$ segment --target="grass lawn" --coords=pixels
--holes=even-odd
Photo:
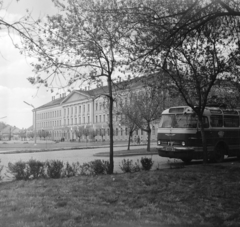
[[[59,227],[64,226],[68,227],[75,226],[96,226],[139,227],[144,226],[155,227],[176,226],[180,227],[185,226],[240,226],[240,163],[234,163],[234,165],[200,165],[188,166],[184,168],[176,168],[151,171],[144,171],[136,173],[95,176],[90,177],[84,176],[75,177],[56,180],[52,179],[46,179],[27,181],[22,181],[4,182],[0,183],[0,227],[17,227],[39,227],[54,226]]]

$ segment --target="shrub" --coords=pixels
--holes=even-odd
[[[31,174],[30,171],[29,165],[25,162],[21,161],[19,161],[14,164],[10,163],[8,163],[8,168],[10,173],[13,174],[17,181],[18,180],[27,180],[29,179]]]
[[[45,176],[45,163],[43,162],[37,161],[32,159],[30,160],[29,160],[27,164],[29,165],[30,173],[30,174],[33,178],[34,179],[40,178]]]
[[[73,165],[72,165],[67,162],[64,167],[63,173],[63,177],[71,177],[76,176],[78,171],[77,170],[75,167],[77,166],[73,163]]]
[[[105,173],[108,174],[110,174],[110,162],[108,161],[102,160],[102,165],[103,165],[105,169]]]
[[[147,170],[147,171],[151,169],[153,165],[153,163],[152,158],[143,157],[145,158],[143,158],[142,156],[141,160],[142,168],[143,170]]]
[[[54,179],[62,177],[63,173],[63,169],[64,165],[62,161],[57,160],[53,160],[51,161],[47,161],[45,166],[46,166],[47,170],[46,168],[47,176],[50,178],[56,178]]]
[[[121,164],[119,165],[121,170],[125,173],[127,173],[136,172],[141,170],[139,165],[138,163],[139,161],[134,164],[136,165],[134,165],[132,160],[126,159],[128,160],[124,159],[123,159]]]
[[[136,172],[137,172],[141,171],[141,167],[140,166],[139,161],[138,159],[136,163],[135,161],[135,166],[133,167],[133,171]]]
[[[73,171],[74,171],[76,176],[79,175],[80,175],[81,169],[80,163],[78,162],[74,163],[72,163],[72,165]]]
[[[96,173],[96,175],[109,173],[110,172],[109,169],[110,163],[107,161],[102,160],[98,159],[99,160],[95,160],[89,163],[90,165],[90,172],[95,175]]]
[[[84,175],[83,176],[94,174],[92,172],[92,170],[89,163],[84,163],[78,167],[80,167],[80,175]]]

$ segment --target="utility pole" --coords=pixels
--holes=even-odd
[[[35,108],[32,104],[26,103],[28,102],[23,101],[24,103],[32,107],[33,109],[34,114],[35,112],[34,117],[34,142],[35,144],[33,145],[36,145],[36,112]]]

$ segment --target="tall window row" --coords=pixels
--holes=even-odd
[[[37,123],[37,128],[39,129],[43,128],[47,128],[60,127],[61,125],[61,120],[57,120],[53,121],[45,121]]]
[[[90,103],[87,104],[77,105],[72,106],[64,107],[64,117],[69,116],[75,116],[79,114],[79,115],[85,113],[89,113],[90,111]]]
[[[61,117],[61,110],[54,110],[56,111],[51,111],[38,114],[37,115],[37,119],[42,119],[40,120],[44,119],[47,119],[52,118]]]

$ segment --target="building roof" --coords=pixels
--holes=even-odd
[[[59,105],[69,98],[74,92],[82,93],[84,95],[88,96],[89,98],[93,98],[99,96],[103,94],[108,94],[108,86],[102,86],[90,90],[86,90],[82,89],[78,90],[73,90],[69,95],[55,99],[37,108],[34,110],[38,110],[44,108],[51,107]],[[122,91],[129,89],[133,89],[133,90],[143,85],[143,83],[146,83],[146,81],[152,81],[152,79],[156,76],[154,75],[152,76],[135,77],[135,78],[123,81],[120,81],[116,83],[113,83],[113,92]]]
[[[51,107],[57,105],[58,105],[67,97],[60,97],[62,98],[58,98],[51,101],[41,106],[36,108],[35,110],[41,109],[47,107]]]

